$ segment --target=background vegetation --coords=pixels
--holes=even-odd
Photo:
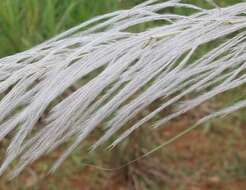
[[[246,114],[244,110],[225,119],[219,119],[209,122],[200,129],[196,130],[164,149],[157,152],[149,158],[139,161],[120,170],[108,171],[84,164],[87,163],[112,168],[119,166],[137,157],[191,124],[216,104],[206,102],[198,111],[187,114],[177,120],[171,122],[165,127],[156,132],[145,130],[136,133],[123,144],[111,152],[102,152],[90,155],[86,158],[81,150],[77,149],[55,174],[51,176],[47,175],[47,171],[53,158],[59,156],[59,150],[48,156],[26,169],[25,173],[9,183],[4,176],[0,178],[0,190],[45,189],[55,190],[78,189],[82,190],[121,189],[182,189],[186,190],[223,189],[242,190],[246,189]],[[115,10],[127,8],[143,1],[142,0],[21,0],[0,0],[0,58],[29,48],[53,36],[94,16]],[[229,93],[220,98],[213,101],[217,104],[225,104],[233,95]],[[222,6],[240,2],[240,0],[220,0],[216,2]],[[186,0],[190,2],[207,6],[204,1]],[[238,89],[237,95],[241,97],[242,89]]]

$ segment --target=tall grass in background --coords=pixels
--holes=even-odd
[[[31,47],[49,38],[62,31],[88,19],[94,16],[108,12],[116,9],[118,5],[117,0],[94,0],[90,1],[86,0],[41,0],[43,1],[35,0],[1,0],[0,5],[0,57],[15,53]]]
[[[43,1],[35,0],[1,0],[0,5],[0,57],[1,57],[25,50],[53,36],[94,16],[120,9],[128,8],[144,1],[145,0],[41,0]],[[221,0],[217,1],[218,5],[225,6],[238,2],[238,0]],[[204,1],[188,0],[187,3],[194,3],[200,6],[208,5]],[[183,13],[183,10],[173,8],[172,11],[179,13]],[[184,12],[189,13],[187,10]]]

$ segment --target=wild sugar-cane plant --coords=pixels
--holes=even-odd
[[[155,120],[154,127],[159,127],[171,120],[195,108],[214,97],[238,88],[245,94],[246,74],[246,3],[242,2],[228,7],[217,7],[208,9],[185,3],[181,0],[162,1],[158,0],[150,0],[128,10],[121,10],[94,18],[75,27],[27,51],[0,59],[0,141],[11,133],[10,143],[6,151],[6,155],[0,169],[2,175],[13,161],[18,160],[13,176],[17,175],[29,164],[48,152],[53,150],[65,142],[73,140],[70,146],[55,163],[51,170],[55,170],[74,149],[99,127],[103,127],[105,132],[92,146],[92,150],[105,143],[114,135],[118,135],[109,147],[114,147],[148,121]],[[225,115],[246,108],[246,100],[244,96],[238,100],[211,113],[199,120],[195,126],[215,117]],[[130,126],[124,125],[156,100],[162,101],[152,111],[142,117]],[[189,9],[192,14],[186,15],[166,12],[170,8]],[[163,110],[169,110],[165,116],[156,120],[155,116]],[[139,26],[146,23],[150,26],[139,31],[134,30]],[[201,52],[202,47],[209,44],[211,48],[207,52]],[[180,134],[176,138],[188,132],[192,127]],[[73,89],[69,94],[66,90]]]

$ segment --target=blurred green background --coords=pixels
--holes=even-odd
[[[145,0],[0,0],[0,57],[12,54],[29,48],[53,36],[58,33],[78,24],[94,16],[120,9],[128,8],[144,1]],[[223,6],[232,4],[240,0],[220,0],[216,2]],[[206,6],[205,0],[186,0],[182,2],[193,3]]]
[[[109,172],[85,165],[82,161],[83,153],[78,148],[53,176],[46,175],[52,161],[62,153],[59,149],[51,155],[41,159],[42,161],[27,168],[24,173],[9,183],[6,177],[0,177],[0,190],[22,190],[26,189],[49,190],[68,190],[72,189],[85,190],[100,190],[104,189],[121,190],[129,189],[138,190],[146,189],[161,190],[169,189],[192,190],[246,190],[246,133],[245,129],[246,125],[245,112],[238,112],[225,119],[217,119],[208,123],[201,130],[196,130],[190,134],[164,149],[157,152],[150,158],[142,160],[119,171]],[[2,57],[22,51],[48,39],[55,35],[92,17],[115,10],[128,8],[144,1],[142,0],[0,0],[0,57]],[[143,130],[133,136],[124,144],[112,152],[108,153],[102,152],[98,154],[92,154],[87,158],[89,163],[110,167],[117,167],[146,152],[145,148],[150,149],[159,143],[191,124],[194,119],[199,118],[202,113],[195,112],[172,122],[168,125],[170,130],[161,130],[154,134],[153,131]],[[234,3],[241,2],[240,0],[217,0],[216,3],[222,6],[230,5]],[[204,0],[186,0],[182,2],[193,3],[209,7]],[[231,94],[229,93],[216,102],[223,103],[231,100]],[[206,104],[204,110],[211,105]],[[236,92],[240,95],[241,89]],[[130,143],[131,146],[130,151],[128,146]],[[177,12],[181,10],[171,10]],[[133,148],[132,144],[136,144]]]
[[[129,7],[143,0],[1,0],[0,3],[0,57],[2,57],[31,47],[35,44],[39,43],[65,30],[94,16],[119,9]]]

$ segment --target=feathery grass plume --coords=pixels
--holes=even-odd
[[[30,163],[67,141],[73,139],[73,143],[56,162],[52,169],[56,169],[67,156],[98,127],[104,126],[105,132],[92,146],[93,150],[107,141],[115,134],[120,136],[112,143],[111,148],[115,146],[148,121],[152,121],[161,111],[168,110],[166,116],[156,121],[155,127],[158,127],[220,94],[245,86],[246,82],[246,3],[241,3],[224,8],[220,7],[209,9],[204,9],[195,5],[185,3],[180,0],[170,0],[165,2],[156,0],[149,0],[129,10],[121,10],[94,18],[71,29],[31,49],[21,53],[0,59],[0,141],[11,133],[11,140],[6,152],[6,156],[0,168],[0,175],[4,172],[14,160],[19,160],[13,175],[17,175]],[[197,123],[202,123],[211,118],[231,113],[246,107],[245,98],[203,118]],[[160,105],[132,125],[125,129],[125,124],[148,106],[157,100],[162,100]],[[165,10],[176,7],[180,9],[189,9],[192,13],[188,15],[174,14]],[[141,31],[137,30],[138,26],[145,23],[150,26]],[[205,44],[210,44],[210,50],[205,52],[200,51]],[[73,88],[72,92],[67,94],[67,90]]]

